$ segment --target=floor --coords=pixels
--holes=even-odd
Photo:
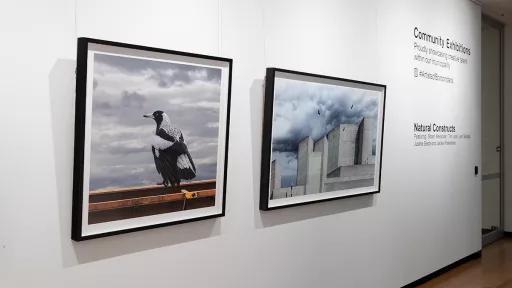
[[[444,274],[420,286],[422,288],[460,287],[497,288],[512,288],[512,237],[508,237],[500,240],[483,249],[481,258],[473,260],[455,268]]]

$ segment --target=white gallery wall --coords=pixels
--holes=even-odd
[[[366,287],[397,287],[402,286],[481,249],[481,178],[474,175],[473,166],[481,166],[480,119],[480,8],[468,0],[422,0],[362,1],[340,0],[301,1],[285,0],[106,1],[88,0],[66,1],[4,0],[0,6],[0,31],[3,40],[0,71],[2,90],[0,160],[0,287]],[[234,58],[226,217],[76,243],[70,240],[74,115],[74,81],[76,38],[82,36]],[[382,173],[382,190],[380,194],[266,212],[258,210],[264,68],[271,66],[386,84],[387,90]],[[456,80],[451,84],[414,77],[413,68],[420,65],[414,59],[414,26],[432,34],[455,39],[472,49],[467,64],[453,64],[448,73]],[[458,132],[471,136],[452,145],[438,147],[415,147],[413,125],[417,122],[455,125]]]

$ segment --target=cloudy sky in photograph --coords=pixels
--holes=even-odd
[[[162,179],[156,170],[151,149],[151,140],[157,126],[153,119],[143,118],[144,114],[152,113],[156,110],[161,110],[167,113],[173,126],[179,128],[182,132],[189,150],[197,169],[197,177],[193,180],[212,179],[216,177],[217,148],[221,69],[213,68],[96,53],[94,59],[93,106],[92,111],[90,191],[105,188],[140,186],[160,183]]]
[[[358,124],[363,117],[376,119],[378,114],[378,107],[380,92],[319,83],[309,82],[276,77],[275,85],[272,151],[272,159],[276,160],[281,170],[282,180],[282,187],[287,187],[295,185],[297,170],[297,149],[299,141],[309,136],[315,141],[322,137],[335,127],[341,124]]]

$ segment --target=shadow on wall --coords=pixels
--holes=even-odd
[[[257,137],[253,137],[252,146],[252,155],[254,187],[253,186],[254,196],[254,223],[256,228],[263,228],[320,217],[337,214],[344,212],[371,207],[374,205],[374,195],[372,194],[358,197],[342,199],[325,202],[293,207],[270,211],[259,211],[260,184],[262,132],[264,101],[264,80],[255,80],[251,86],[250,93],[251,129]]]
[[[80,242],[71,241],[71,215],[73,182],[74,134],[75,100],[75,73],[76,61],[68,59],[58,59],[49,74],[49,83],[52,118],[52,129],[55,160],[55,169],[57,193],[59,212],[62,265],[67,267],[129,254],[178,244],[218,236],[220,232],[220,222],[219,218],[167,227],[91,240]]]

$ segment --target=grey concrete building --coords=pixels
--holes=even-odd
[[[315,141],[311,137],[307,137],[299,142],[297,154],[297,175],[296,186],[288,187],[281,187],[279,164],[274,160],[271,166],[271,177],[270,185],[272,190],[271,199],[275,199],[340,190],[353,188],[370,186],[374,184],[375,165],[374,136],[376,132],[372,123],[376,119],[363,118],[359,124],[341,124],[331,130],[325,135]]]

